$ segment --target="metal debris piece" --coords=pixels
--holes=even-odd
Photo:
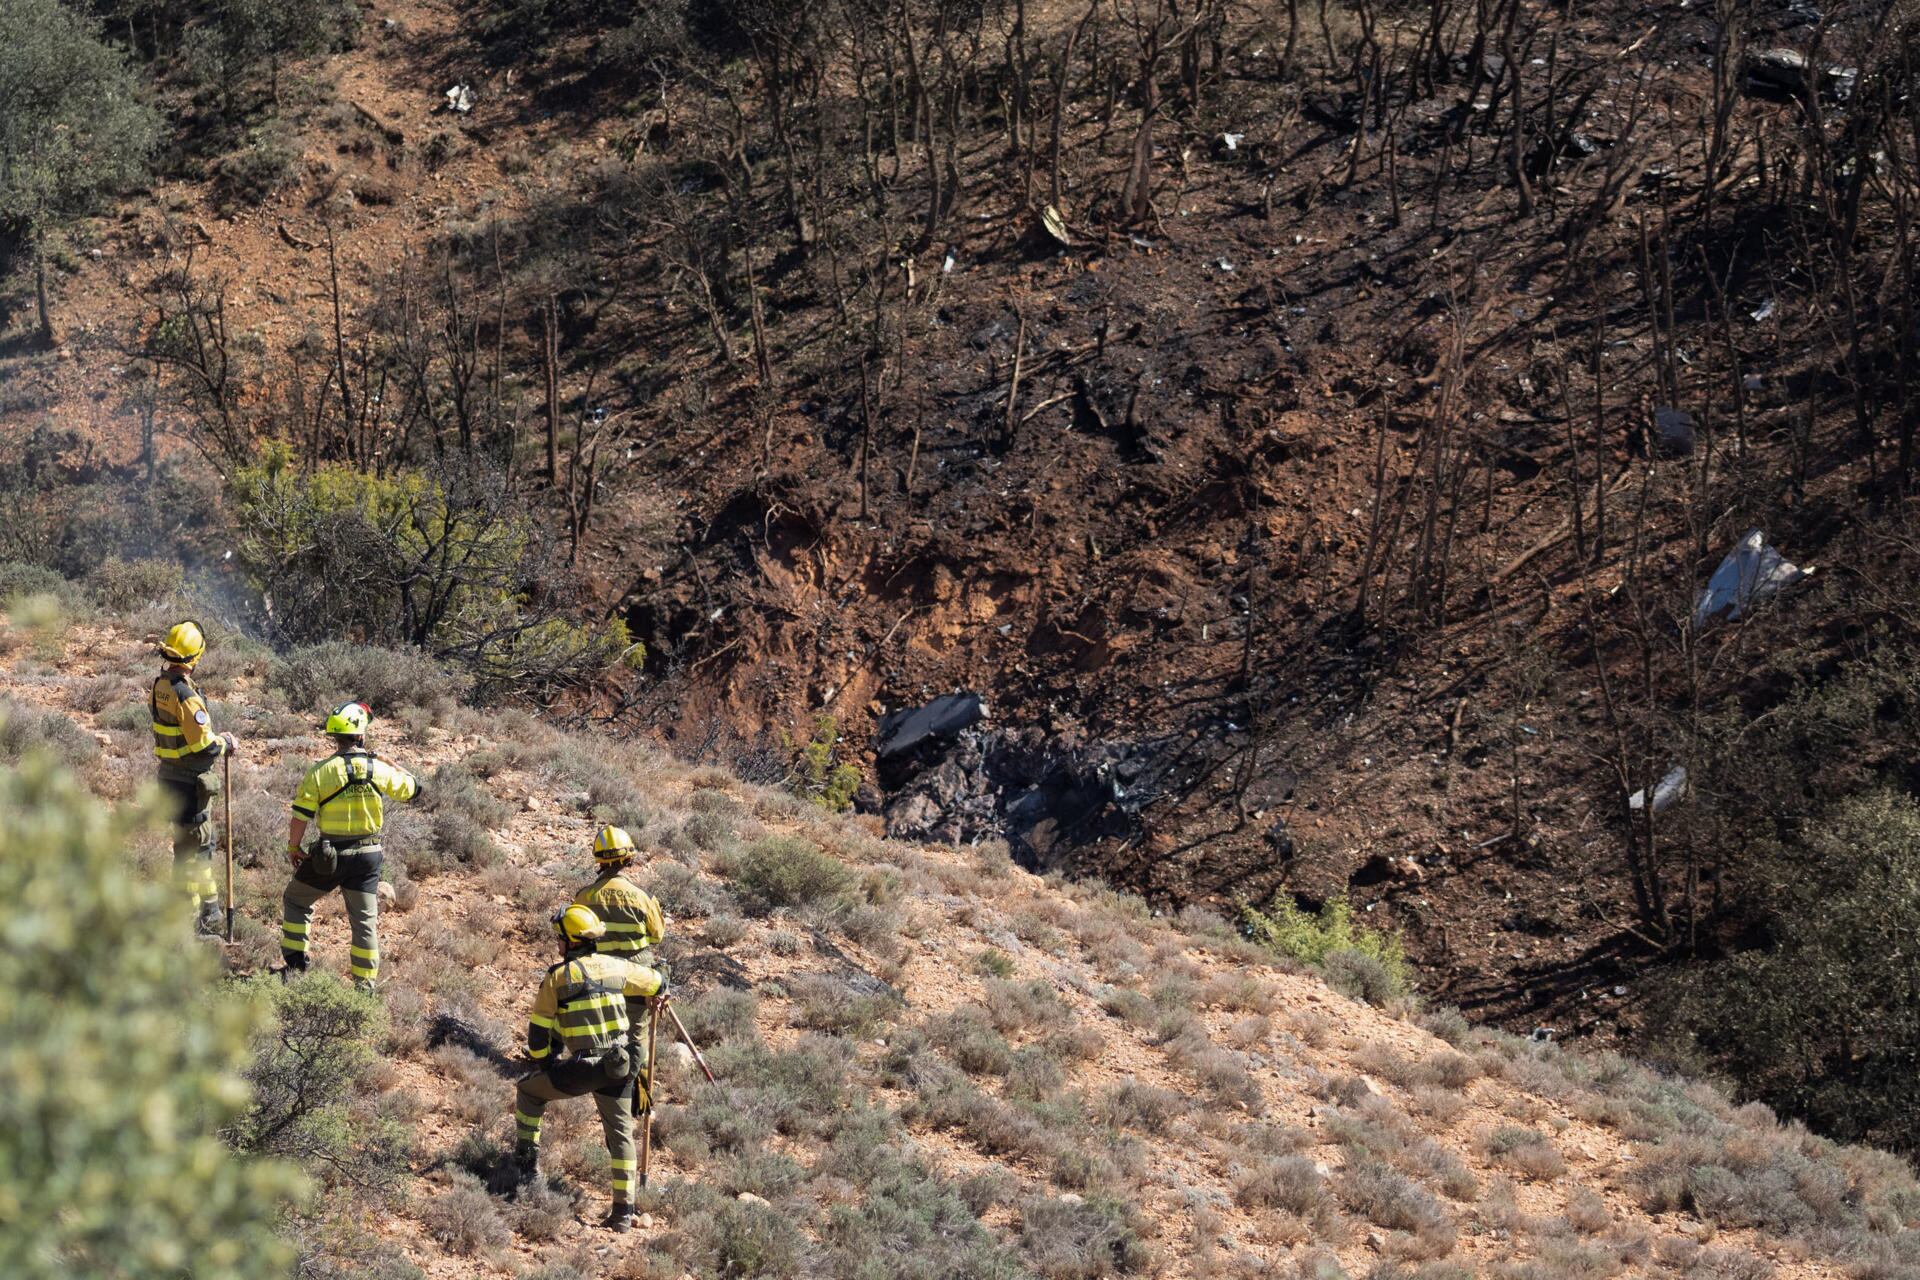
[[[1653,799],[1653,811],[1657,813],[1664,812],[1683,796],[1688,782],[1688,772],[1684,766],[1676,765],[1655,785]],[[1631,795],[1628,801],[1629,809],[1637,812],[1645,808],[1646,798],[1644,789]]]
[[[1810,567],[1804,569],[1789,562],[1773,547],[1766,545],[1763,531],[1756,528],[1748,531],[1725,556],[1699,597],[1694,616],[1696,631],[1724,612],[1729,621],[1737,619],[1754,604],[1811,575],[1814,570]]]

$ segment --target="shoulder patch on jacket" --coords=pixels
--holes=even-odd
[[[203,709],[199,709],[194,712],[193,719],[198,725],[205,726],[209,724],[209,718],[207,712]]]

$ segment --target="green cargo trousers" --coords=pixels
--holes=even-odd
[[[212,813],[213,798],[219,794],[218,775],[170,770],[163,768],[157,778],[169,801],[169,816],[173,831],[173,874],[175,886],[187,894],[196,908],[217,899],[218,893],[213,861],[216,845],[216,836]]]
[[[635,1051],[624,1047],[598,1059],[565,1061],[530,1075],[519,1082],[515,1102],[517,1144],[539,1146],[544,1111],[549,1103],[591,1093],[601,1118],[606,1145],[611,1159],[612,1200],[617,1205],[633,1204],[637,1162],[633,1131],[636,1100],[644,1111],[647,1101],[645,1090],[635,1077],[639,1067]]]
[[[305,970],[308,965],[308,946],[313,907],[323,897],[338,887],[342,895],[350,922],[350,974],[357,984],[371,985],[378,975],[379,961],[377,929],[379,884],[382,853],[377,843],[370,848],[362,846],[339,852],[336,869],[328,876],[315,871],[311,858],[298,867],[283,894],[282,953],[289,970]]]

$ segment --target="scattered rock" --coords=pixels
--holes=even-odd
[[[1084,1202],[1082,1197],[1076,1193],[1070,1192],[1064,1192],[1057,1198],[1061,1204],[1077,1205]]]
[[[378,884],[376,897],[382,903],[390,903],[395,900],[396,892],[392,884],[383,880]]]
[[[745,1191],[738,1193],[736,1199],[739,1203],[763,1206],[768,1206],[769,1202],[763,1198],[751,1192]]]
[[[692,1069],[695,1065],[692,1053],[684,1043],[675,1041],[664,1050],[665,1057],[674,1068]]]
[[[541,799],[536,795],[529,794],[525,799],[524,804],[525,809],[529,812],[538,812],[541,807]]]

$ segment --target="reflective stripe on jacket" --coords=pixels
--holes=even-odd
[[[379,834],[384,820],[383,796],[402,802],[412,799],[419,789],[412,774],[363,750],[350,750],[336,754],[314,766],[303,777],[291,806],[294,815],[316,822],[322,835],[348,838]]]
[[[605,925],[607,935],[596,943],[596,952],[634,958],[664,938],[663,910],[657,899],[637,887],[616,870],[608,870],[578,892],[572,901],[591,908]]]
[[[204,699],[187,675],[168,671],[156,678],[150,694],[150,707],[154,756],[164,762],[172,762],[206,753],[206,762],[218,758],[224,748],[222,741],[213,731]],[[194,761],[194,767],[200,767],[201,761]]]
[[[663,985],[659,974],[649,967],[615,956],[590,952],[553,966],[540,987],[529,1019],[528,1055],[538,1061],[552,1055],[556,1038],[567,1051],[578,1057],[594,1056],[626,1040],[631,1026],[626,999],[657,995]]]

